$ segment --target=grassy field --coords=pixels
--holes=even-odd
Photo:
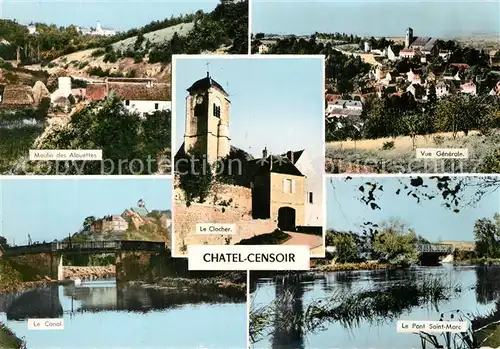
[[[476,132],[471,132],[466,136],[460,133],[454,140],[451,133],[442,133],[425,136],[416,136],[415,148],[467,148],[469,158],[460,160],[448,159],[417,159],[411,136],[370,140],[348,141],[326,143],[326,172],[331,173],[342,173],[357,172],[346,166],[341,170],[334,164],[338,161],[364,168],[363,172],[380,173],[441,173],[445,172],[456,173],[466,172],[471,173],[480,173],[484,158],[492,153],[500,143],[500,133],[498,132],[490,136],[483,136]],[[383,150],[384,144],[389,142],[394,142],[394,146],[389,149]]]
[[[194,23],[182,23],[177,25],[144,34],[144,41],[141,46],[144,48],[148,40],[153,44],[160,43],[171,40],[175,32],[180,36],[185,36],[194,28]],[[138,37],[134,36],[118,42],[113,44],[113,49],[117,51],[124,51],[128,49],[133,49],[137,38]]]

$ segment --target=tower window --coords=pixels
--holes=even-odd
[[[213,115],[217,117],[220,117],[220,106],[217,106],[214,102],[213,107]]]
[[[313,204],[313,192],[309,192],[309,197],[308,199],[310,204]]]

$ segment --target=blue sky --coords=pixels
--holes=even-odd
[[[473,227],[476,220],[482,218],[492,218],[496,212],[500,213],[500,190],[486,196],[477,205],[464,207],[458,214],[442,206],[443,201],[438,198],[431,200],[422,200],[419,205],[414,198],[403,195],[395,195],[396,189],[401,188],[400,179],[405,183],[406,178],[368,178],[355,178],[351,180],[333,179],[335,190],[327,178],[327,227],[342,231],[360,231],[359,227],[364,222],[370,221],[377,223],[393,218],[399,218],[419,234],[431,241],[443,240],[462,241],[473,241]],[[359,200],[359,186],[369,181],[375,181],[384,186],[384,191],[377,203],[382,210],[373,210]],[[472,188],[463,193],[470,198],[476,190]]]
[[[491,34],[500,32],[500,2],[493,0],[486,1],[470,0],[461,1],[441,0],[420,1],[414,0],[370,0],[332,1],[252,0],[252,32],[305,35],[320,32],[339,32],[352,33],[361,36],[404,36],[407,26],[413,27],[415,36],[428,36],[451,37],[466,36],[486,33]]]
[[[206,76],[208,62],[211,76],[228,92],[231,103],[230,128],[231,144],[248,152],[255,157],[261,157],[265,146],[271,154],[280,154],[290,150],[307,149],[310,158],[323,163],[323,75],[322,60],[314,57],[303,59],[280,58],[276,59],[219,59],[215,58],[194,60],[177,58],[175,96],[175,144],[176,150],[180,148],[184,138],[187,89],[196,81]]]
[[[200,9],[210,13],[217,5],[220,0],[191,0],[187,1],[175,0],[61,0],[3,0],[3,19],[15,19],[22,24],[28,24],[32,22],[39,22],[55,24],[59,26],[66,26],[72,24],[84,27],[95,27],[99,20],[104,27],[109,27],[121,31],[145,25],[154,20],[161,20],[182,14],[193,13]]]
[[[5,179],[0,181],[1,217],[0,236],[6,237],[11,244],[14,240],[17,245],[27,244],[27,235],[30,234],[33,241],[50,241],[67,237],[69,233],[77,232],[87,216],[101,217],[108,214],[121,214],[127,208],[134,207],[139,199],[143,199],[147,208],[151,210],[156,209],[165,210],[171,208],[171,180],[163,178],[123,179],[54,179],[17,180]]]

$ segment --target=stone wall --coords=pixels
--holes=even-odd
[[[224,184],[214,184],[211,192],[203,204],[198,204],[201,205],[213,207],[213,206],[230,209],[234,209],[240,213],[250,217],[252,212],[252,198],[251,189],[246,187]],[[175,187],[174,192],[174,201],[176,206],[185,206],[186,204],[185,196],[183,190],[178,187],[178,178],[174,183]],[[175,225],[177,221],[177,217],[174,218]],[[178,215],[175,212],[174,215]]]
[[[258,235],[272,232],[276,227],[277,222],[270,220],[252,220],[251,216],[242,212],[238,209],[227,207],[210,206],[203,204],[191,204],[190,208],[183,205],[175,205],[174,210],[174,224],[173,228],[175,241],[174,252],[175,255],[184,255],[186,252],[186,246],[193,244],[222,245],[231,244],[235,244],[242,240]],[[236,224],[236,234],[226,235],[218,234],[214,235],[196,234],[196,223],[215,223]]]
[[[46,276],[56,280],[62,279],[62,267],[59,274],[59,265],[62,260],[60,255],[49,253],[36,253],[34,254],[27,254],[9,257],[7,258],[12,262],[20,266],[24,266],[30,269],[30,273],[32,272],[36,274],[41,278]]]

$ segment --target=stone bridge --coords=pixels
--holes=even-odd
[[[449,244],[416,244],[415,246],[417,251],[419,254],[419,260],[421,265],[437,265],[442,257],[453,254],[455,249],[453,245]]]
[[[144,280],[158,276],[176,276],[187,272],[187,259],[173,259],[165,242],[115,240],[117,241],[95,241],[78,243],[64,242],[56,242],[12,247],[5,250],[3,257],[9,259],[12,263],[27,267],[40,276],[47,276],[58,281],[63,279],[63,255],[76,254],[116,254],[116,281]]]

